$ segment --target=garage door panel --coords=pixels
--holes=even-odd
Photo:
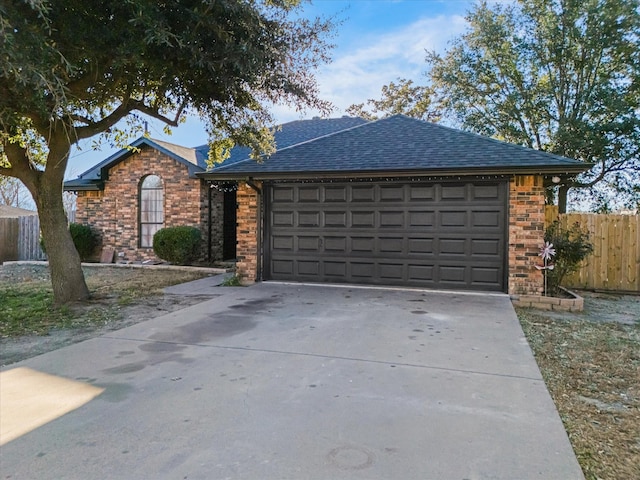
[[[289,276],[294,273],[294,261],[291,259],[280,259],[272,261],[272,269],[274,275],[282,275]]]
[[[294,227],[294,211],[282,211],[280,212],[273,212],[272,217],[272,222],[274,226],[279,227]]]
[[[439,269],[439,282],[466,284],[467,282],[465,275],[467,272],[467,267],[465,266],[445,265],[441,265]]]
[[[375,237],[371,236],[369,237],[352,237],[351,244],[351,252],[353,253],[357,252],[374,253],[375,251]]]
[[[484,201],[489,199],[500,200],[500,192],[499,185],[495,184],[491,185],[473,185],[473,195],[472,200],[482,200]]]
[[[471,239],[471,248],[470,252],[472,256],[493,256],[497,257],[502,255],[501,239],[498,238],[494,239]]]
[[[324,213],[324,227],[338,227],[347,228],[348,224],[348,215],[346,211],[329,211]]]
[[[472,228],[483,227],[488,227],[501,228],[503,215],[500,211],[495,210],[493,211],[471,211],[471,224]]]
[[[297,216],[298,218],[297,225],[300,227],[317,227],[321,226],[320,213],[319,211],[300,211]]]
[[[380,211],[379,214],[380,221],[379,222],[379,228],[401,228],[405,226],[405,211]]]
[[[320,253],[321,243],[321,238],[318,236],[298,236],[298,250],[302,251]]]
[[[408,242],[408,248],[407,252],[409,255],[432,254],[434,253],[434,238],[423,238],[409,237]]]
[[[317,186],[308,186],[304,187],[300,187],[298,190],[298,203],[315,203],[320,202],[321,198],[320,199],[321,193],[321,188]]]
[[[355,228],[375,228],[375,220],[376,216],[374,211],[370,210],[368,211],[356,211],[351,213],[351,226]]]
[[[347,190],[346,186],[328,186],[324,188],[325,195],[325,199],[324,197],[325,202],[347,202]]]
[[[328,278],[332,277],[342,279],[340,280],[347,278],[347,262],[343,260],[344,261],[328,261],[324,262],[324,275]]]
[[[466,185],[441,185],[441,200],[467,200],[468,196],[468,191]]]
[[[467,211],[440,211],[440,218],[439,227],[446,227],[463,228],[467,227]]]
[[[378,243],[379,247],[378,251],[381,253],[394,254],[402,255],[406,252],[405,241],[405,237],[380,237]]]
[[[408,227],[412,229],[418,228],[433,227],[435,224],[435,220],[436,212],[432,210],[417,210],[413,211],[408,211],[409,219]]]
[[[390,185],[384,186],[384,185],[380,187],[380,202],[404,202],[406,194],[404,185]]]
[[[489,268],[473,267],[471,270],[471,281],[476,285],[487,285],[494,286],[500,284],[500,277],[501,273],[498,268]]]
[[[405,265],[402,263],[381,263],[379,266],[379,277],[382,279],[387,280],[402,281],[405,276]]]
[[[348,240],[346,236],[324,236],[324,248],[326,252],[335,252],[346,253],[347,251]]]
[[[356,202],[365,202],[369,203],[375,201],[375,185],[354,185],[351,189],[351,201]]]
[[[413,183],[372,182],[368,183],[332,183],[276,185],[267,188],[269,212],[267,230],[269,250],[266,254],[265,276],[272,279],[346,283],[383,284],[462,289],[503,290],[506,243],[506,184],[497,182]]]
[[[433,201],[436,199],[436,187],[432,185],[410,184],[408,187],[409,191],[409,195],[408,200],[411,201],[425,202],[430,200]]]
[[[272,192],[274,202],[293,202],[294,198],[295,188],[292,186],[274,186],[273,189],[273,194]]]
[[[434,272],[434,265],[410,265],[408,269],[408,279],[409,283],[413,282],[426,283],[434,283],[434,278],[433,276]]]
[[[442,255],[460,255],[464,256],[467,255],[467,239],[445,238],[441,238],[439,242],[439,246],[438,253]]]
[[[283,251],[294,252],[294,235],[279,235],[272,237],[272,247],[274,250]]]

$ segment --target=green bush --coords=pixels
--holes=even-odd
[[[89,260],[92,253],[97,245],[97,238],[90,226],[74,223],[70,223],[69,228],[73,242],[82,262]],[[42,249],[46,254],[46,250],[43,238],[40,238],[40,244]]]
[[[153,238],[153,249],[156,256],[173,264],[186,265],[191,263],[198,258],[200,252],[201,234],[198,228],[187,226],[172,227],[163,228],[156,232]]]
[[[544,238],[546,242],[552,243],[556,253],[552,261],[554,268],[547,271],[547,278],[551,294],[557,293],[559,287],[567,276],[575,272],[579,269],[581,264],[593,251],[593,246],[589,238],[589,232],[576,222],[572,226],[568,227],[563,226],[560,221],[556,220],[546,229]]]

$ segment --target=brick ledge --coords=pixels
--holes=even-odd
[[[510,295],[512,303],[515,307],[526,308],[531,308],[543,310],[578,312],[583,311],[584,307],[584,299],[574,292],[564,288],[559,287],[566,293],[573,298],[563,298],[543,296],[525,295]]]

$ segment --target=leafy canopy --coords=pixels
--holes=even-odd
[[[465,129],[595,164],[590,171],[566,183],[566,187],[588,187],[600,203],[605,199],[598,187],[605,185],[627,195],[630,204],[640,202],[640,41],[640,2],[636,0],[520,0],[514,5],[491,5],[481,1],[468,15],[469,28],[442,56],[432,52],[427,55],[428,77],[446,115],[455,120]]]
[[[416,85],[409,79],[398,78],[397,83],[392,82],[382,87],[380,100],[370,99],[365,103],[353,104],[345,112],[351,115],[373,120],[383,116],[389,116],[401,114],[428,121],[438,121],[440,113],[432,101],[433,90],[429,87]]]
[[[72,142],[98,134],[113,138],[112,126],[132,112],[144,113],[175,127],[187,111],[197,112],[206,123],[212,139],[229,137],[259,150],[268,147],[268,131],[263,127],[272,121],[267,109],[271,103],[284,102],[300,107],[311,107],[326,111],[329,106],[318,98],[316,83],[310,71],[326,59],[327,44],[324,39],[331,28],[331,22],[295,17],[299,0],[176,0],[161,2],[154,0],[106,0],[99,2],[80,0],[11,0],[0,5],[0,35],[2,39],[2,61],[0,65],[0,126],[4,144],[14,141],[29,130],[48,143],[50,131],[64,132]],[[139,125],[138,117],[129,117],[133,125]]]

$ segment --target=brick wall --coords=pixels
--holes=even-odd
[[[543,291],[543,277],[541,272],[534,267],[540,263],[539,252],[544,240],[544,207],[545,195],[542,176],[515,176],[510,180],[509,211],[509,239],[508,262],[509,267],[508,282],[508,293],[514,295],[540,295]]]
[[[158,260],[155,256],[152,248],[140,248],[138,220],[139,186],[143,177],[152,174],[162,177],[164,188],[164,227],[185,225],[199,227],[202,233],[203,245],[201,260],[207,260],[207,237],[209,230],[209,188],[202,180],[189,178],[187,166],[148,146],[143,146],[140,151],[127,158],[110,169],[104,190],[100,192],[78,192],[76,222],[89,224],[100,234],[101,245],[115,248],[117,254],[124,255],[116,257],[116,261],[133,261]],[[222,259],[222,197],[215,190],[212,194],[212,203],[214,207],[211,211],[212,233],[212,260]]]
[[[250,284],[255,282],[258,278],[258,226],[260,221],[259,202],[259,196],[257,192],[242,181],[238,186],[237,196],[236,200],[237,204],[237,253],[236,274],[240,277],[242,284]]]

